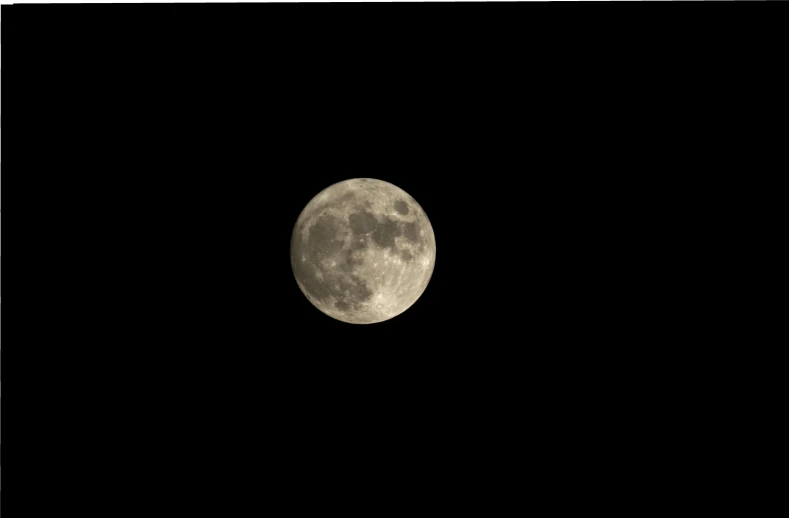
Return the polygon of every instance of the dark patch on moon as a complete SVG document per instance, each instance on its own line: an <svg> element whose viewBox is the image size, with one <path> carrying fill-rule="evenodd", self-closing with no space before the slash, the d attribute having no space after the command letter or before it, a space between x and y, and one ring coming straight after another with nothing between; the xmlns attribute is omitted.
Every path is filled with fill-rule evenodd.
<svg viewBox="0 0 789 518"><path fill-rule="evenodd" d="M375 243L384 248L394 248L395 244L395 237L401 234L397 221L386 218L382 222L378 222L372 234L372 238Z"/></svg>
<svg viewBox="0 0 789 518"><path fill-rule="evenodd" d="M357 235L367 234L375 229L376 225L376 218L370 213L365 211L350 214L349 219L349 224L353 233Z"/></svg>
<svg viewBox="0 0 789 518"><path fill-rule="evenodd" d="M340 311L359 310L362 302L371 298L373 294L363 279L356 277L354 273L364 260L354 256L352 252L365 248L370 238L354 239L344 250L345 240L341 237L348 232L348 224L333 215L325 215L318 218L309 230L306 241L301 239L298 231L294 237L291 251L294 274L301 283L308 296L325 304L331 296L336 300L335 307ZM324 269L321 262L329 257L336 258L338 265ZM363 225L369 225L369 221L364 220ZM322 276L322 280L317 277L318 271Z"/></svg>
<svg viewBox="0 0 789 518"><path fill-rule="evenodd" d="M364 261L362 257L353 255L355 251L366 249L368 245L368 239L357 239L351 241L347 248L343 250L341 260L337 267L339 270L347 274L351 274L356 271L357 271L358 267L362 265Z"/></svg>
<svg viewBox="0 0 789 518"><path fill-rule="evenodd" d="M409 222L403 224L403 236L407 239L413 242L419 242L419 225L415 222Z"/></svg>
<svg viewBox="0 0 789 518"><path fill-rule="evenodd" d="M363 279L356 277L353 273L361 262L361 260L352 256L350 250L343 252L337 267L322 269L320 263L324 256L321 250L296 244L293 250L293 267L295 276L301 283L308 296L325 304L330 297L336 298L335 307L341 311L354 310L361 308L361 303L371 298L373 294ZM322 274L322 280L316 276L317 271ZM302 255L307 257L306 261L301 260Z"/></svg>
<svg viewBox="0 0 789 518"><path fill-rule="evenodd" d="M319 218L312 227L309 232L307 242L307 248L311 251L310 255L319 258L330 256L340 251L343 247L344 241L336 237L341 228L341 221L336 217L332 215L327 215Z"/></svg>
<svg viewBox="0 0 789 518"><path fill-rule="evenodd" d="M314 273L314 269L304 264L297 260L294 266L297 277L301 282L305 290L317 300L323 300L332 294L328 286L315 277Z"/></svg>
<svg viewBox="0 0 789 518"><path fill-rule="evenodd" d="M412 255L408 250L404 250L403 252L402 250L401 256L402 260L407 262L411 260L412 260L413 256Z"/></svg>
<svg viewBox="0 0 789 518"><path fill-rule="evenodd" d="M336 216L324 215L318 218L309 230L306 240L301 239L300 232L296 232L292 243L291 254L294 274L301 284L308 297L325 304L333 297L335 307L341 311L355 311L362 307L361 303L370 299L373 294L364 280L353 274L364 261L361 257L354 257L354 251L368 247L369 237L351 240L347 248L344 237L348 232L348 224ZM375 223L375 219L371 214L362 212L355 226L357 230L373 231L370 219ZM335 266L324 266L323 261L329 258L338 262Z"/></svg>
<svg viewBox="0 0 789 518"><path fill-rule="evenodd" d="M332 291L336 299L345 303L354 309L359 309L363 301L370 299L373 293L368 288L364 281L353 276L349 277L339 277L336 286Z"/></svg>
<svg viewBox="0 0 789 518"><path fill-rule="evenodd" d="M354 235L364 235L369 234L373 242L383 248L394 248L395 244L395 237L402 234L397 221L385 217L381 220L377 220L374 215L366 211L349 214L349 224Z"/></svg>
<svg viewBox="0 0 789 518"><path fill-rule="evenodd" d="M402 215L407 215L409 211L409 209L407 205L404 201L400 200L398 200L394 203L394 207L397 212Z"/></svg>

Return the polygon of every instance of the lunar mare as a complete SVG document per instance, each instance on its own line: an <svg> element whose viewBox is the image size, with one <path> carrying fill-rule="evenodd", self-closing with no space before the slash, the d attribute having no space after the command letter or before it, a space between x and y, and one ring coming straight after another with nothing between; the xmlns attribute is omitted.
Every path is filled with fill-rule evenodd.
<svg viewBox="0 0 789 518"><path fill-rule="evenodd" d="M291 243L291 264L298 286L311 303L322 312L340 321L357 324L377 323L393 318L410 308L426 289L434 269L436 254L435 236L431 224L421 206L403 190L387 182L368 178L359 178L336 183L323 190L309 202L299 216L293 231Z"/></svg>

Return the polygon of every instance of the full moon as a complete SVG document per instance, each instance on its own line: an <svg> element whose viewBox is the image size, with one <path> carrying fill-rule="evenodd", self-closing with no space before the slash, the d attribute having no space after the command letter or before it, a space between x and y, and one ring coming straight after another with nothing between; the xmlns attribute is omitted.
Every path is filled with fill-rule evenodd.
<svg viewBox="0 0 789 518"><path fill-rule="evenodd" d="M343 181L329 186L314 197L302 211L294 227L291 242L291 262L294 275L300 289L313 305L328 316L347 323L366 324L382 322L401 314L414 304L428 286L435 265L436 245L432 226L421 206L406 192L394 185L377 179L361 178Z"/></svg>

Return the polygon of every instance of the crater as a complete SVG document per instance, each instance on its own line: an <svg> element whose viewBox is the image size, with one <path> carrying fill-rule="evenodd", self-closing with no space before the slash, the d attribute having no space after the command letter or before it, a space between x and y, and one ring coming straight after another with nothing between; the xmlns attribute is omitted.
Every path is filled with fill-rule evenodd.
<svg viewBox="0 0 789 518"><path fill-rule="evenodd" d="M398 200L394 203L394 207L397 212L402 215L407 215L409 211L408 205L403 201L402 200Z"/></svg>

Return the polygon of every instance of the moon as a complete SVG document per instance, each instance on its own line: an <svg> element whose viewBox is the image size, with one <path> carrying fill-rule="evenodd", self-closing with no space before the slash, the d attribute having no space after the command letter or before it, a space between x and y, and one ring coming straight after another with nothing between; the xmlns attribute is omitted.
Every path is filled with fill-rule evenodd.
<svg viewBox="0 0 789 518"><path fill-rule="evenodd" d="M291 242L291 262L293 273L301 291L315 307L328 316L347 323L366 324L382 322L401 314L414 304L425 291L434 270L436 255L435 235L431 223L421 206L407 193L393 184L373 178L356 178L333 184L316 195L301 212L294 227Z"/></svg>

